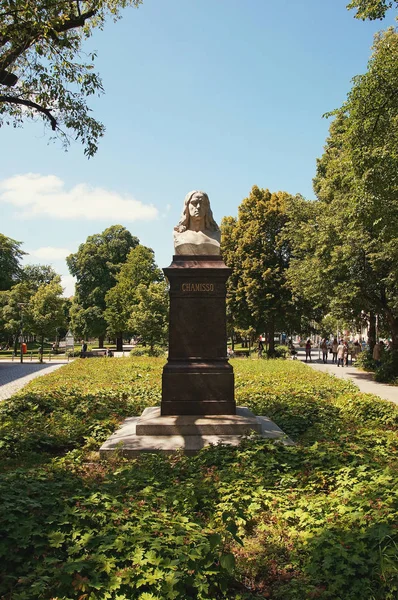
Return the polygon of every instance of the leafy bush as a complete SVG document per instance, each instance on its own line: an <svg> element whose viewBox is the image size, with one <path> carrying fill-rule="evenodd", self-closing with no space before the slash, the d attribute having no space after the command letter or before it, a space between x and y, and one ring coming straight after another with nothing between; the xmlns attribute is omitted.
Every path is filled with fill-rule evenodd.
<svg viewBox="0 0 398 600"><path fill-rule="evenodd" d="M0 598L7 600L106 600L220 599L251 600L270 598L277 600L396 600L398 589L398 504L397 473L398 457L397 408L390 403L359 392L353 384L309 369L297 361L231 361L235 370L237 403L270 417L298 442L292 447L251 436L243 440L240 447L212 446L193 457L145 455L129 462L117 456L109 462L101 461L96 451L103 440L126 415L139 414L145 406L159 404L163 359L128 358L111 360L77 361L34 381L0 408L1 459L0 467Z"/></svg>
<svg viewBox="0 0 398 600"><path fill-rule="evenodd" d="M275 346L274 350L271 354L269 349L268 351L267 349L266 356L269 358L287 358L290 356L290 352L288 347L283 345L277 345L279 346Z"/></svg>
<svg viewBox="0 0 398 600"><path fill-rule="evenodd" d="M375 380L379 382L392 383L398 384L398 352L384 351L382 355L381 365L376 369L375 376Z"/></svg>
<svg viewBox="0 0 398 600"><path fill-rule="evenodd" d="M376 364L374 360L373 361L372 353L368 348L360 353L356 359L355 364L355 366L366 371L374 371L376 368Z"/></svg>
<svg viewBox="0 0 398 600"><path fill-rule="evenodd" d="M368 371L375 372L375 380L379 382L390 383L398 383L398 353L389 351L382 351L381 356L381 363L378 367L371 354L370 350L364 350L358 357L355 364L359 368Z"/></svg>
<svg viewBox="0 0 398 600"><path fill-rule="evenodd" d="M149 346L141 346L133 348L130 352L131 357L138 357L142 356L151 357L166 357L166 352L164 348L160 346L156 346L151 350Z"/></svg>

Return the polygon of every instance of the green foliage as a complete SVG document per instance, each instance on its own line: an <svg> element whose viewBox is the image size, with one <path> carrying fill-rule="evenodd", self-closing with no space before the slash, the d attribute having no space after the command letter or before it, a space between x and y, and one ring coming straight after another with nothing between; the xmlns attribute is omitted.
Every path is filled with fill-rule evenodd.
<svg viewBox="0 0 398 600"><path fill-rule="evenodd" d="M381 359L381 365L376 369L375 374L375 380L379 382L392 383L398 384L398 351L391 351L389 352L383 352Z"/></svg>
<svg viewBox="0 0 398 600"><path fill-rule="evenodd" d="M84 337L93 336L104 336L107 326L104 314L106 306L105 299L107 292L116 284L116 277L122 266L126 261L130 251L139 244L139 240L124 227L120 225L115 225L106 229L100 234L96 234L88 237L85 243L81 244L77 252L68 256L66 260L70 271L77 279L76 292L71 309L72 328L78 334Z"/></svg>
<svg viewBox="0 0 398 600"><path fill-rule="evenodd" d="M83 144L85 154L90 157L96 153L98 140L104 134L104 126L92 117L87 102L87 97L103 93L102 81L94 69L95 53L84 54L82 45L96 27L102 29L108 16L116 20L122 8L140 5L142 0L26 0L0 0L0 124L22 125L25 119L42 117L45 124L50 126L56 137L60 138L65 147L69 144L71 135Z"/></svg>
<svg viewBox="0 0 398 600"><path fill-rule="evenodd" d="M53 268L49 265L25 265L22 270L21 276L21 280L27 283L33 289L37 291L40 286L45 284L49 284L58 277L59 282L59 277Z"/></svg>
<svg viewBox="0 0 398 600"><path fill-rule="evenodd" d="M47 284L45 283L39 286L36 292L31 298L28 306L26 309L27 315L30 322L30 331L44 338L44 336L49 337L55 336L58 327L65 326L64 302L62 295L63 290L60 284L60 277L56 276Z"/></svg>
<svg viewBox="0 0 398 600"><path fill-rule="evenodd" d="M374 359L370 350L366 350L360 354L355 363L357 367L366 371L370 371L375 373L375 380L379 382L398 384L398 367L397 363L398 361L396 352L388 351L382 351L381 358L381 363L378 367Z"/></svg>
<svg viewBox="0 0 398 600"><path fill-rule="evenodd" d="M165 347L156 345L152 348L148 346L143 346L139 345L141 346L137 346L130 351L130 355L133 357L145 356L160 357L166 357L167 353Z"/></svg>
<svg viewBox="0 0 398 600"><path fill-rule="evenodd" d="M359 320L363 312L371 323L375 314L379 315L394 347L398 350L398 212L396 174L398 166L397 124L398 102L394 91L398 84L398 33L392 28L376 37L367 72L354 78L353 86L343 107L330 114L336 116L330 127L330 135L323 155L318 161L314 186L318 202L297 202L286 229L293 248L295 258L291 262L288 277L289 283L296 293L301 293L316 306L338 318L349 322Z"/></svg>
<svg viewBox="0 0 398 600"><path fill-rule="evenodd" d="M372 20L383 19L385 16L387 11L395 5L396 9L398 6L398 2L393 0L352 0L347 6L348 9L356 9L355 18L365 20L367 19Z"/></svg>
<svg viewBox="0 0 398 600"><path fill-rule="evenodd" d="M97 358L90 360L78 360L45 378L40 378L31 383L27 390L0 407L2 440L2 448L15 456L26 451L44 451L59 452L80 447L86 443L103 442L123 418L129 415L138 415L148 406L159 404L160 400L159 376L159 366L142 359L131 361ZM26 419L16 419L17 414L26 415Z"/></svg>
<svg viewBox="0 0 398 600"><path fill-rule="evenodd" d="M251 436L243 440L239 448L215 446L204 449L195 457L145 455L128 462L117 456L110 462L99 461L95 449L125 415L139 414L144 406L159 404L162 359L79 360L45 377L39 378L1 406L0 543L0 597L22 600L62 598L128 600L171 599L292 600L395 600L398 591L397 522L398 408L373 396L359 393L353 384L311 370L296 361L234 360L237 402L272 418L298 443L292 447ZM42 443L46 435L52 438L50 446Z"/></svg>
<svg viewBox="0 0 398 600"><path fill-rule="evenodd" d="M168 310L169 306L168 289L166 282L152 283L148 286L142 284L137 287L136 294L136 298L137 304L133 307L129 323L129 327L134 334L140 337L141 341L148 344L152 353L156 344L161 345L165 345L168 337Z"/></svg>
<svg viewBox="0 0 398 600"><path fill-rule="evenodd" d="M356 360L355 366L360 369L362 369L366 371L374 371L376 368L376 364L374 360L373 359L372 353L370 350L366 349L359 354Z"/></svg>
<svg viewBox="0 0 398 600"><path fill-rule="evenodd" d="M127 331L131 332L135 330L129 327L129 321L133 308L141 301L139 289L142 284L146 289L151 283L160 282L164 279L161 271L155 263L153 250L142 245L138 244L136 247L131 249L126 259L126 261L121 267L120 271L116 276L116 285L108 291L105 298L106 304L106 309L104 315L108 325L108 331L113 334L120 334Z"/></svg>
<svg viewBox="0 0 398 600"><path fill-rule="evenodd" d="M4 291L10 289L16 282L19 278L21 273L20 260L25 253L20 249L21 242L16 241L0 233L0 291Z"/></svg>
<svg viewBox="0 0 398 600"><path fill-rule="evenodd" d="M252 328L256 334L266 332L270 341L270 353L274 352L274 332L294 329L300 325L300 312L297 300L293 298L286 281L286 273L291 256L289 240L281 235L287 219L287 206L291 197L285 192L271 193L254 185L249 196L243 200L239 208L238 220L231 217L224 218L221 225L222 237L222 250L225 262L232 270L232 275L228 281L227 308L230 330L238 328L245 329Z"/></svg>

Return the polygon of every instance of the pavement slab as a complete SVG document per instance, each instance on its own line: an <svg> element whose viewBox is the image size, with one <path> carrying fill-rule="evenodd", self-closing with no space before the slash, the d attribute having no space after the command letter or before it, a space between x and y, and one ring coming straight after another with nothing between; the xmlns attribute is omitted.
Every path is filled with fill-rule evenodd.
<svg viewBox="0 0 398 600"><path fill-rule="evenodd" d="M4 400L9 398L25 386L29 382L38 377L52 372L66 364L65 362L59 363L26 363L8 362L2 361L0 364L0 401Z"/></svg>

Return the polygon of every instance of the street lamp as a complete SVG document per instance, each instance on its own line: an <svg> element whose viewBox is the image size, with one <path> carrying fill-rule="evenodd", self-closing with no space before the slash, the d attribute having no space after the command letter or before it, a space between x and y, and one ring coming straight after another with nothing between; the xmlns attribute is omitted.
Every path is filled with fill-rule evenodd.
<svg viewBox="0 0 398 600"><path fill-rule="evenodd" d="M28 303L18 303L18 307L20 308L21 314L21 321L20 340L20 363L23 363L23 350L22 346L23 340L23 307Z"/></svg>

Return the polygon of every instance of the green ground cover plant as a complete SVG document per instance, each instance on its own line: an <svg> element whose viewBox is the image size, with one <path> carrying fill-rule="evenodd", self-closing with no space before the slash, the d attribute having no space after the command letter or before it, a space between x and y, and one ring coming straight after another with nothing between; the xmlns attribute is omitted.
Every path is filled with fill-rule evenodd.
<svg viewBox="0 0 398 600"><path fill-rule="evenodd" d="M393 353L384 350L381 354L381 362L379 366L377 365L372 356L372 354L368 349L360 353L356 361L355 366L363 370L374 373L374 377L376 381L394 385L398 385L397 366L394 362L394 357Z"/></svg>
<svg viewBox="0 0 398 600"><path fill-rule="evenodd" d="M394 405L358 391L353 384L313 371L297 361L234 360L237 402L273 419L297 443L293 447L248 436L237 449L220 446L203 449L196 457L146 455L130 462L117 455L111 462L100 461L97 448L125 417L140 414L144 407L159 404L163 358L139 358L78 360L49 375L37 379L0 407L0 598L6 600L111 600L216 599L256 600L263 597L278 600L396 600L398 593L398 494L397 485L398 411Z"/></svg>

